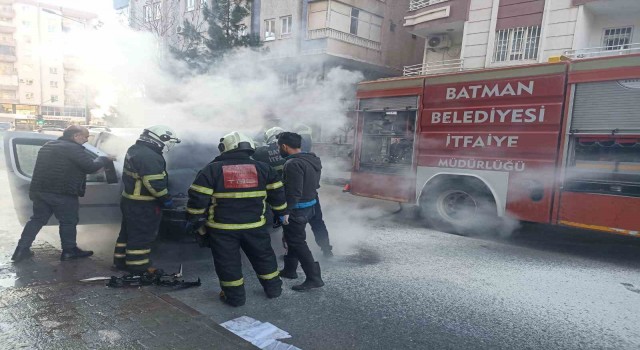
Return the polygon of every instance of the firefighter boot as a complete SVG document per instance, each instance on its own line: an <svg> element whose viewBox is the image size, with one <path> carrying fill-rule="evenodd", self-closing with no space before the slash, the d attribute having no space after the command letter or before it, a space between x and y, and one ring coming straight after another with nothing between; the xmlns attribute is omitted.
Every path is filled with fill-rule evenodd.
<svg viewBox="0 0 640 350"><path fill-rule="evenodd" d="M306 279L302 284L291 287L295 291L307 291L314 288L318 288L324 286L324 283L321 277L321 272L320 267L318 262L315 262L314 264L306 268L303 265L303 269L306 275Z"/></svg>
<svg viewBox="0 0 640 350"><path fill-rule="evenodd" d="M235 307L243 306L245 303L244 295L243 298L239 298L234 300L227 297L224 291L219 292L219 297L221 301L228 305Z"/></svg>
<svg viewBox="0 0 640 350"><path fill-rule="evenodd" d="M279 276L272 279L266 280L260 279L260 282L266 295L269 299L278 298L282 293L282 281Z"/></svg>
<svg viewBox="0 0 640 350"><path fill-rule="evenodd" d="M297 279L298 277L296 270L297 270L298 263L298 259L292 256L286 255L284 257L284 266L282 270L280 272L280 277L290 279Z"/></svg>
<svg viewBox="0 0 640 350"><path fill-rule="evenodd" d="M17 247L11 259L13 262L17 263L33 256L34 255L30 248Z"/></svg>

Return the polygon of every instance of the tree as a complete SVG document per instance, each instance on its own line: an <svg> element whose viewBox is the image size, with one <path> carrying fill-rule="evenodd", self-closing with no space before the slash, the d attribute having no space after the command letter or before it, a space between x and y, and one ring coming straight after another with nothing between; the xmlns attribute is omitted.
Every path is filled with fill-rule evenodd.
<svg viewBox="0 0 640 350"><path fill-rule="evenodd" d="M248 33L248 27L245 23L251 12L251 3L246 0L213 0L210 7L203 6L202 13L207 27L206 35L189 21L184 21L183 35L187 44L184 50L172 50L177 57L187 62L191 66L205 70L213 64L217 63L226 55L237 48L246 47L256 48L261 46L259 35Z"/></svg>

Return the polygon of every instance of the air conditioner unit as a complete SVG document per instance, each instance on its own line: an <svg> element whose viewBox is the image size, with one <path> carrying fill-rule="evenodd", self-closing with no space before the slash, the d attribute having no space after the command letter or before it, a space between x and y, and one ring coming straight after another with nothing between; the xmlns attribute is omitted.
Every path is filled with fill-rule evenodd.
<svg viewBox="0 0 640 350"><path fill-rule="evenodd" d="M427 41L427 45L429 49L438 49L449 48L451 45L451 40L449 36L445 34L442 34L438 35L428 36Z"/></svg>

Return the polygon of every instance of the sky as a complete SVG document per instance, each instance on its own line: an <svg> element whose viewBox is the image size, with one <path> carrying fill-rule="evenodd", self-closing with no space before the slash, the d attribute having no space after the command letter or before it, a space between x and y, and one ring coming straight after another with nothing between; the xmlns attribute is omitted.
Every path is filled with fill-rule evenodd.
<svg viewBox="0 0 640 350"><path fill-rule="evenodd" d="M101 17L110 15L114 13L112 0L40 0L40 2L45 3L49 3L58 6L73 8L90 12L96 13Z"/></svg>

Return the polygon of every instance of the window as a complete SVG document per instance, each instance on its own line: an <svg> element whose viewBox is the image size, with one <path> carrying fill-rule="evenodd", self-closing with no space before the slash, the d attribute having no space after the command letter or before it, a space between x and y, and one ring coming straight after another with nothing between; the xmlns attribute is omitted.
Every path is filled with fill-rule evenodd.
<svg viewBox="0 0 640 350"><path fill-rule="evenodd" d="M186 7L187 11L191 11L195 9L195 4L196 0L187 0L186 3Z"/></svg>
<svg viewBox="0 0 640 350"><path fill-rule="evenodd" d="M520 27L501 30L496 33L495 49L494 53L493 62L499 62L517 61L528 60L536 60L538 56L540 37L540 26L534 26L530 27Z"/></svg>
<svg viewBox="0 0 640 350"><path fill-rule="evenodd" d="M35 94L28 92L30 93L26 93L25 96L26 99L33 99L34 95Z"/></svg>
<svg viewBox="0 0 640 350"><path fill-rule="evenodd" d="M287 16L285 17L281 17L281 35L282 37L290 35L292 32L292 16Z"/></svg>
<svg viewBox="0 0 640 350"><path fill-rule="evenodd" d="M360 10L356 8L351 8L351 13L350 32L350 33L356 35L358 34L358 19Z"/></svg>
<svg viewBox="0 0 640 350"><path fill-rule="evenodd" d="M15 56L15 47L11 46L4 45L0 45L0 55L6 55Z"/></svg>
<svg viewBox="0 0 640 350"><path fill-rule="evenodd" d="M17 170L24 176L31 178L33 174L38 153L43 144L47 140L16 140L15 148L16 162Z"/></svg>
<svg viewBox="0 0 640 350"><path fill-rule="evenodd" d="M29 85L33 85L33 80L29 79L25 80L26 85L31 86Z"/></svg>
<svg viewBox="0 0 640 350"><path fill-rule="evenodd" d="M604 32L603 45L605 48L605 50L617 50L628 49L629 45L631 42L633 27L624 27L620 28L615 28L605 29Z"/></svg>
<svg viewBox="0 0 640 350"><path fill-rule="evenodd" d="M276 20L274 19L267 19L269 20L265 20L265 41L275 40L275 30Z"/></svg>
<svg viewBox="0 0 640 350"><path fill-rule="evenodd" d="M384 173L401 173L410 170L413 160L413 144L416 112L412 111L389 111L387 112L369 112L364 114L364 119L362 145L360 160L360 171Z"/></svg>
<svg viewBox="0 0 640 350"><path fill-rule="evenodd" d="M161 19L161 8L162 10L161 3L159 2L153 4L154 12L154 18L157 20Z"/></svg>
<svg viewBox="0 0 640 350"><path fill-rule="evenodd" d="M59 87L58 86L58 82L56 81L50 81L50 87L55 88Z"/></svg>
<svg viewBox="0 0 640 350"><path fill-rule="evenodd" d="M59 97L56 95L51 95L50 102L55 102L59 101Z"/></svg>
<svg viewBox="0 0 640 350"><path fill-rule="evenodd" d="M15 100L16 98L16 92L11 90L1 90L0 92L0 96L2 99L9 100Z"/></svg>
<svg viewBox="0 0 640 350"><path fill-rule="evenodd" d="M152 9L150 5L147 5L143 7L143 12L144 22L151 22L153 17Z"/></svg>
<svg viewBox="0 0 640 350"><path fill-rule="evenodd" d="M25 27L29 27L31 26L31 22L29 21L22 21L22 25Z"/></svg>
<svg viewBox="0 0 640 350"><path fill-rule="evenodd" d="M208 1L206 0L200 0L200 6L202 7L206 7L208 5Z"/></svg>
<svg viewBox="0 0 640 350"><path fill-rule="evenodd" d="M57 68L53 67L50 67L50 74L57 74Z"/></svg>

